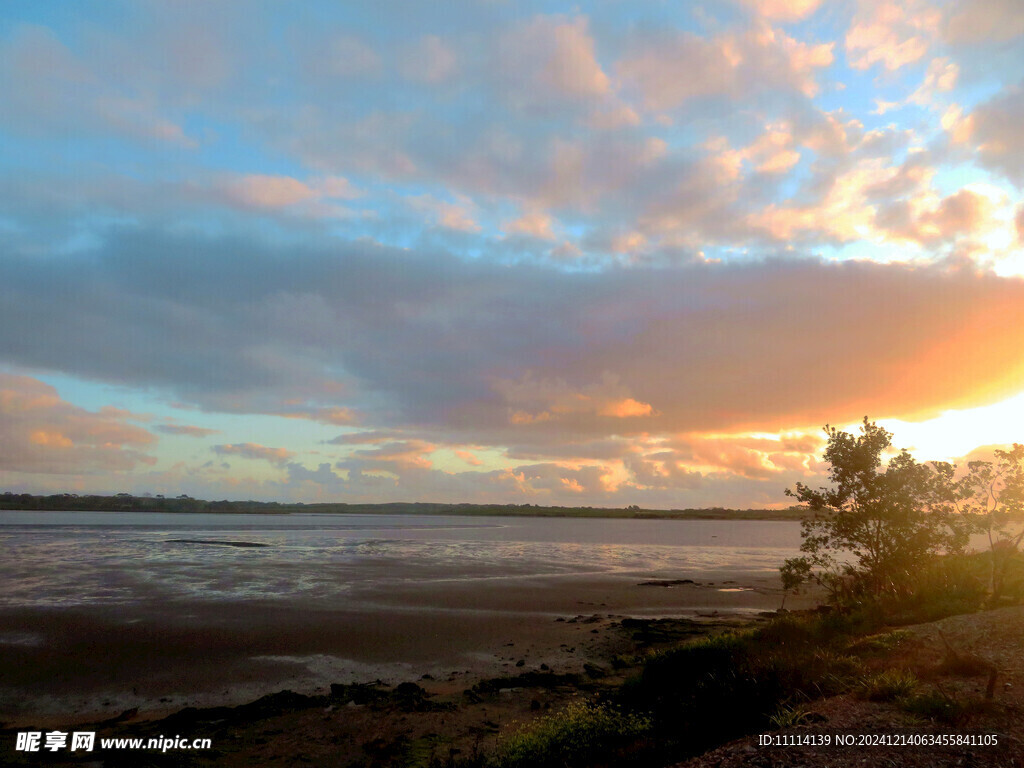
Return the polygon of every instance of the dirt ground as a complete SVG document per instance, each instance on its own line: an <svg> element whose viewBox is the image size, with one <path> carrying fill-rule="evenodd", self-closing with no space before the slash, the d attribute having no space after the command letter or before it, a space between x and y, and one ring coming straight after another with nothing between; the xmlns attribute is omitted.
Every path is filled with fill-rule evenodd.
<svg viewBox="0 0 1024 768"><path fill-rule="evenodd" d="M890 654L876 661L877 666L912 671L921 682L915 694L936 701L937 707L952 710L947 717L908 712L899 702L873 702L854 692L812 703L803 723L767 733L772 740L763 747L757 735L741 739L673 767L678 768L802 768L931 768L941 766L993 766L999 768L1024 767L1024 606L950 617L936 622L907 627L908 639ZM944 746L867 744L878 736L907 741L933 737L969 742ZM992 676L986 664L997 672L991 700L985 697ZM853 746L837 746L837 735L853 736ZM807 745L808 740L832 737L832 745ZM954 653L961 663L951 663ZM985 745L994 738L999 743Z"/></svg>
<svg viewBox="0 0 1024 768"><path fill-rule="evenodd" d="M528 648L509 643L493 661L498 676L485 679L460 669L395 685L338 685L313 695L278 693L243 706L182 710L168 717L138 722L143 717L129 711L121 722L94 723L98 736L211 738L211 750L183 751L126 750L79 754L13 753L14 729L0 733L4 765L123 766L362 766L427 765L490 750L500 735L531 719L555 712L577 697L600 699L632 672L645 651L709 632L721 632L738 625L736 618L641 620L594 613L559 619L565 640L558 663L541 662ZM959 766L1024 767L1024 606L949 618L896 630L900 642L883 653L868 656L869 671L906 670L919 681L914 694L946 708L943 713L909 711L900 701L870 701L859 691L803 705L791 726L734 741L673 768L864 768ZM890 743L930 738L960 741L946 746ZM866 744L865 739L888 739L889 744ZM838 738L853 739L852 745L838 746Z"/></svg>

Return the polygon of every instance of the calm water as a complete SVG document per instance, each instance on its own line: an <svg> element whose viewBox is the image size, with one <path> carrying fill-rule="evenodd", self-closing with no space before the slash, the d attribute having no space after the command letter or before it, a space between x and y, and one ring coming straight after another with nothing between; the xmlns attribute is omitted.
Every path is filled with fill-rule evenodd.
<svg viewBox="0 0 1024 768"><path fill-rule="evenodd" d="M477 581L551 579L585 576L663 578L712 577L717 573L770 574L799 547L799 524L790 521L673 521L540 518L294 514L290 515L254 515L30 512L0 511L0 584L0 607L110 605L147 601L248 599L356 603L367 589Z"/></svg>

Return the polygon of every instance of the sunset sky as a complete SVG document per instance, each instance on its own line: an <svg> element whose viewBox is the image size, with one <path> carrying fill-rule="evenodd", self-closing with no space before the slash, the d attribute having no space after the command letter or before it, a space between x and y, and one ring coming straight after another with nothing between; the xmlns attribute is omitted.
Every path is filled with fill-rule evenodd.
<svg viewBox="0 0 1024 768"><path fill-rule="evenodd" d="M821 474L822 424L853 425L868 414L921 460L973 457L1024 437L1024 18L1019 1L738 0L715 2L281 2L80 1L5 4L0 14L0 491L182 494L210 498L316 501L455 501L674 508L786 506L783 489Z"/></svg>

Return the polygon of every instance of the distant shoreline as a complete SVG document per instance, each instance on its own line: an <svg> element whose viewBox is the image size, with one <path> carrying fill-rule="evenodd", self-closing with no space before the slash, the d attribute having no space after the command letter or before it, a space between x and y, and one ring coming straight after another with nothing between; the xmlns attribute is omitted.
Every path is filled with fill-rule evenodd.
<svg viewBox="0 0 1024 768"><path fill-rule="evenodd" d="M64 494L43 496L27 494L3 493L0 497L0 511L160 512L164 513L269 514L311 514L445 515L497 517L549 517L613 519L679 520L762 520L799 521L805 517L807 510L796 507L781 509L728 509L724 508L646 509L635 506L620 508L546 506L530 504L495 504L400 502L368 504L330 503L309 504L250 501L210 501L181 496L172 498L123 494L111 496Z"/></svg>

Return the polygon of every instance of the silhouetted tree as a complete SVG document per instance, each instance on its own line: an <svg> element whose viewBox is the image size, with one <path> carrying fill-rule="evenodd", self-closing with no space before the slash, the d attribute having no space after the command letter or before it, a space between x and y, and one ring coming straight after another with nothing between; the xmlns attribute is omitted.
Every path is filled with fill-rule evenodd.
<svg viewBox="0 0 1024 768"><path fill-rule="evenodd" d="M943 464L939 468L947 478L957 510L973 519L976 530L987 535L990 558L989 597L991 602L998 603L1006 588L1006 575L1009 565L1019 551L1024 534L1024 530L1009 531L1010 520L1015 518L1019 521L1024 513L1024 445L1014 443L1010 450L994 450L995 461L970 461L967 466L967 473L958 480L955 479L956 469L955 465Z"/></svg>
<svg viewBox="0 0 1024 768"><path fill-rule="evenodd" d="M791 589L811 578L828 589L834 602L863 595L876 596L887 594L905 596L912 592L916 574L941 552L961 551L968 541L968 519L956 514L955 496L946 476L935 467L917 462L905 449L899 452L883 466L884 457L891 447L891 434L865 417L858 436L826 425L827 444L823 459L830 464L829 477L831 487L813 489L801 483L785 492L808 506L812 514L802 522L802 556L785 561L782 572L784 588Z"/></svg>

